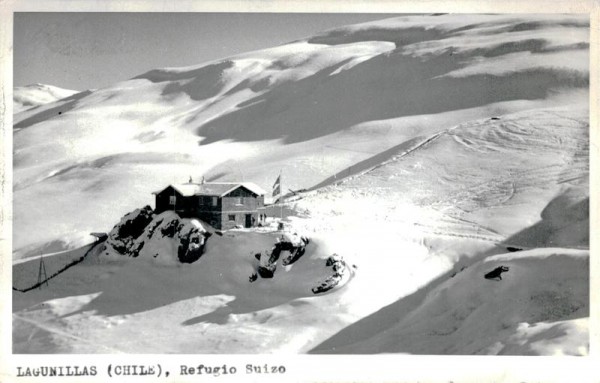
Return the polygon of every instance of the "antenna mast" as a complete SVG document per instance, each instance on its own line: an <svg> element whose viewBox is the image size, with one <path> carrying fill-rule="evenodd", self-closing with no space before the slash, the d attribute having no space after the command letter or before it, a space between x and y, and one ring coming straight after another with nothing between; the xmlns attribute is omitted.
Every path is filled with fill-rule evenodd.
<svg viewBox="0 0 600 383"><path fill-rule="evenodd" d="M40 290L42 285L45 281L46 286L49 286L48 281L48 279L46 271L45 264L43 260L43 256L40 252L40 261L38 275L38 285Z"/></svg>

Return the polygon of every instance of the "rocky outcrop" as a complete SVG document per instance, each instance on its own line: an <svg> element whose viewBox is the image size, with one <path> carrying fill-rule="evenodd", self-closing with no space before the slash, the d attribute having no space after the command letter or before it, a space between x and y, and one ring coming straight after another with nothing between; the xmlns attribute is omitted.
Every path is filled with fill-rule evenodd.
<svg viewBox="0 0 600 383"><path fill-rule="evenodd" d="M169 262L175 260L182 263L191 263L197 261L205 251L206 241L211 235L198 220L182 218L172 211L165 212L156 216L148 205L125 215L109 234L106 244L106 253L112 252L120 255L134 257L142 256L156 258Z"/></svg>
<svg viewBox="0 0 600 383"><path fill-rule="evenodd" d="M139 253L139 244L136 243L136 239L143 233L148 225L153 219L155 216L151 207L147 205L141 209L137 209L125 215L116 226L115 225L108 235L107 246L113 249L119 254L137 257Z"/></svg>
<svg viewBox="0 0 600 383"><path fill-rule="evenodd" d="M203 231L199 227L192 225L184 225L178 233L180 241L178 249L178 258L181 263L192 263L199 259L205 251L206 241L211 235L209 232Z"/></svg>
<svg viewBox="0 0 600 383"><path fill-rule="evenodd" d="M266 251L265 254L259 253L255 254L255 257L258 262L255 273L250 276L249 281L253 282L257 279L259 275L263 278L273 278L277 265L279 259L283 251L287 251L289 253L282 261L282 265L285 266L291 265L304 255L306 247L311 240L305 236L300 236L296 233L291 234L283 234L277 241L270 252Z"/></svg>
<svg viewBox="0 0 600 383"><path fill-rule="evenodd" d="M344 279L350 276L351 270L345 261L342 256L334 253L332 256L328 257L325 263L327 267L331 267L333 273L317 286L312 288L312 292L315 294L323 293L328 291L339 285ZM356 268L356 266L352 264L351 268Z"/></svg>

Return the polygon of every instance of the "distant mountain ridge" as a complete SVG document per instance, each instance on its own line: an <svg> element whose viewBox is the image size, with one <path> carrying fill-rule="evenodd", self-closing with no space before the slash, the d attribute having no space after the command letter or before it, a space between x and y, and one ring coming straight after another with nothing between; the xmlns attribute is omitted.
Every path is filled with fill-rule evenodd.
<svg viewBox="0 0 600 383"><path fill-rule="evenodd" d="M73 95L80 91L64 89L54 86L37 83L21 87L15 87L13 93L13 114L16 114L25 110L41 105L48 104Z"/></svg>

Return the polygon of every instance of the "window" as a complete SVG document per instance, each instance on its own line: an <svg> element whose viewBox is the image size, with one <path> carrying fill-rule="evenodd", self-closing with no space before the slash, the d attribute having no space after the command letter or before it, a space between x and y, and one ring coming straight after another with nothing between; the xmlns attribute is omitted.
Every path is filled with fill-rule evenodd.
<svg viewBox="0 0 600 383"><path fill-rule="evenodd" d="M171 195L170 197L169 195L169 204L171 205L175 205L176 203L176 197L175 195Z"/></svg>
<svg viewBox="0 0 600 383"><path fill-rule="evenodd" d="M235 203L238 205L242 205L243 203L243 197L238 197L235 199Z"/></svg>
<svg viewBox="0 0 600 383"><path fill-rule="evenodd" d="M217 206L218 204L218 197L212 197L212 206Z"/></svg>
<svg viewBox="0 0 600 383"><path fill-rule="evenodd" d="M228 219L229 221L233 221L237 220L234 218L236 218L235 214L230 214L232 215L228 215Z"/></svg>

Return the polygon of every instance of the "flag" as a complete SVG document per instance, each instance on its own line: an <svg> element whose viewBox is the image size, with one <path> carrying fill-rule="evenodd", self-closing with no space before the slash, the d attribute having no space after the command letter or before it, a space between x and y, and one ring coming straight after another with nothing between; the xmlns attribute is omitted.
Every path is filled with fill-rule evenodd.
<svg viewBox="0 0 600 383"><path fill-rule="evenodd" d="M280 195L281 193L281 188L280 184L281 180L280 181L281 175L281 173L277 178L273 186L272 195L275 196Z"/></svg>

